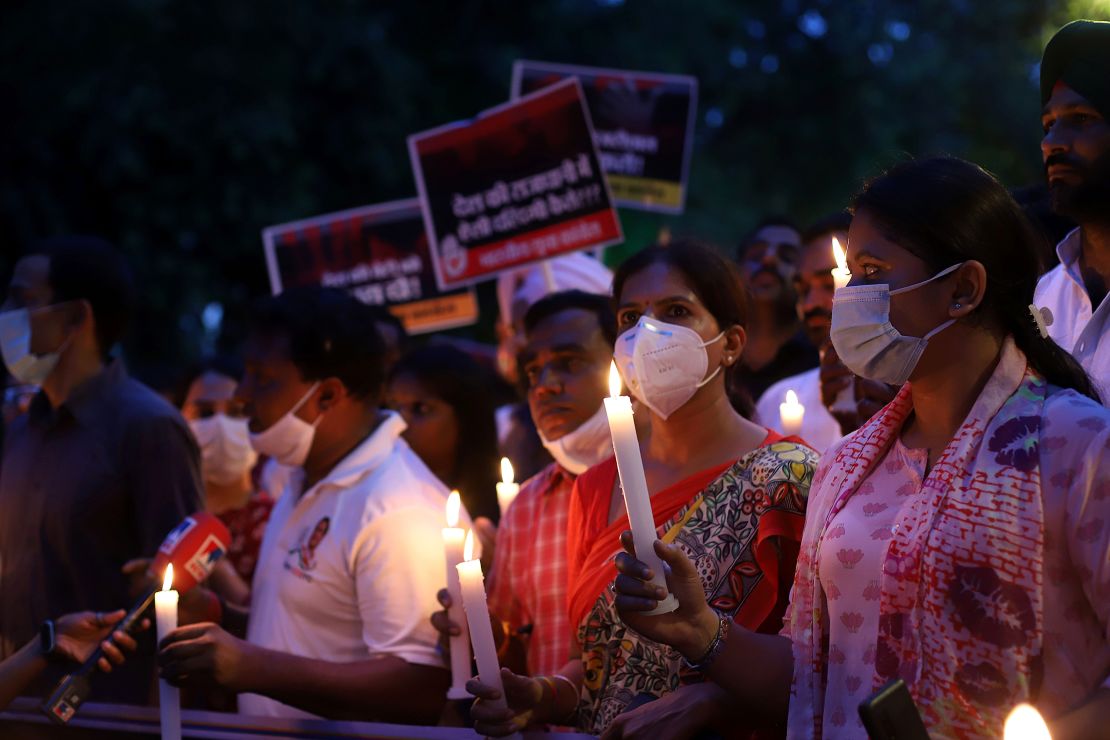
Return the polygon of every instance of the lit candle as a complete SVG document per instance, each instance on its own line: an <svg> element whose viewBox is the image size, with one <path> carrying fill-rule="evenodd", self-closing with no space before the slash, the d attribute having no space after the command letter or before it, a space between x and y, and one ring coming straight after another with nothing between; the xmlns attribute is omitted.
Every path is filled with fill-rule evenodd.
<svg viewBox="0 0 1110 740"><path fill-rule="evenodd" d="M447 586L450 594L452 605L448 610L449 619L460 627L460 633L449 638L451 658L452 684L447 695L449 699L467 699L470 695L465 688L465 684L471 675L471 659L470 644L467 635L467 621L462 605L462 599L458 572L456 566L464 560L464 530L457 527L461 503L458 491L452 491L447 501L446 508L447 527L442 530L445 549L447 569Z"/></svg>
<svg viewBox="0 0 1110 740"><path fill-rule="evenodd" d="M784 402L780 404L780 420L783 433L787 436L795 435L799 434L802 426L805 410L803 405L799 403L797 396L794 390L790 389L786 393Z"/></svg>
<svg viewBox="0 0 1110 740"><path fill-rule="evenodd" d="M840 244L838 239L834 236L832 239L832 249L835 261L837 266L831 270L834 281L835 288L838 289L845 287L851 279L851 273L848 268L846 262L846 255L844 250Z"/></svg>
<svg viewBox="0 0 1110 740"><path fill-rule="evenodd" d="M501 678L496 646L489 615L480 560L473 558L474 544L474 534L472 530L466 536L464 548L464 561L456 565L463 605L467 616L470 637L480 680L484 684L501 692L502 698L489 702L496 708L506 708L503 684ZM519 732L511 737L520 738Z"/></svg>
<svg viewBox="0 0 1110 740"><path fill-rule="evenodd" d="M1051 735L1046 724L1037 709L1030 705L1022 703L1016 706L1010 713L1005 721L1003 734L1004 740L1051 740Z"/></svg>
<svg viewBox="0 0 1110 740"><path fill-rule="evenodd" d="M663 563L654 550L654 542L658 538L635 427L631 399L627 396L620 395L621 379L615 363L611 364L609 381L610 397L604 400L620 481L637 557L653 571L653 583L666 589ZM652 611L646 613L650 615L668 613L678 608L678 601L670 592Z"/></svg>
<svg viewBox="0 0 1110 740"><path fill-rule="evenodd" d="M519 492L520 486L514 482L514 472L510 461L507 457L503 457L500 462L501 468L502 481L496 484L497 494L501 516L504 517L509 507Z"/></svg>
<svg viewBox="0 0 1110 740"><path fill-rule="evenodd" d="M845 287L852 277L846 262L846 253L835 235L832 239L832 253L837 266L831 270L836 290ZM848 414L855 413L856 407L854 388L854 384L850 383L839 392L833 403L829 408L832 411Z"/></svg>
<svg viewBox="0 0 1110 740"><path fill-rule="evenodd" d="M155 594L155 603L157 638L159 642L177 627L179 593L172 589L173 575L173 563L167 565L164 578L163 589ZM161 736L163 740L181 740L181 723L179 690L162 678L159 683L160 718L161 722Z"/></svg>

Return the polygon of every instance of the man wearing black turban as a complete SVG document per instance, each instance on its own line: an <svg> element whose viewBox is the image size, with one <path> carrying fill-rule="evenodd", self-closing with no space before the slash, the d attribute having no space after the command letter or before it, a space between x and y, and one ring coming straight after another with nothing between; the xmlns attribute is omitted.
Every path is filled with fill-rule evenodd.
<svg viewBox="0 0 1110 740"><path fill-rule="evenodd" d="M1060 264L1041 278L1035 296L1036 305L1050 308L1055 319L1048 331L1053 339L1077 358L1098 386L1104 401L1110 401L1110 301L1106 293L1110 280L1110 23L1081 20L1067 24L1048 42L1042 59L1040 84L1044 133L1041 146L1053 210L1080 224L1057 247Z"/></svg>

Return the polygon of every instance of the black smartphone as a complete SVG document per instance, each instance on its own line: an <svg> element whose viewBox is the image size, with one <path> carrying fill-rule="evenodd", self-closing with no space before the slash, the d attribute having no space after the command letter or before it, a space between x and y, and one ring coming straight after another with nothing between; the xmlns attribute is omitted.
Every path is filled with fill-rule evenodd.
<svg viewBox="0 0 1110 740"><path fill-rule="evenodd" d="M905 682L900 679L895 679L886 684L860 704L858 708L860 717L869 737L873 740L929 740L928 733Z"/></svg>

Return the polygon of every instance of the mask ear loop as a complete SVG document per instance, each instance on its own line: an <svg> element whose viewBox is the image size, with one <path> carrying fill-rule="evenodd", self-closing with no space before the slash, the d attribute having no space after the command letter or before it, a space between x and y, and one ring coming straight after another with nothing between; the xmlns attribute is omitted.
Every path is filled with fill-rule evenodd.
<svg viewBox="0 0 1110 740"><path fill-rule="evenodd" d="M699 389L714 379L721 371L724 366L719 364L712 374L705 378L695 386ZM715 343L721 339L727 331L723 330L714 338L702 343L703 348Z"/></svg>
<svg viewBox="0 0 1110 740"><path fill-rule="evenodd" d="M888 290L888 294L891 296L911 291L924 285L947 275L951 273L966 263L960 262L947 268L927 279L905 287L893 290Z"/></svg>
<svg viewBox="0 0 1110 740"><path fill-rule="evenodd" d="M321 385L321 381L316 381L306 394L290 409L289 414L295 414L302 407ZM323 415L322 412L313 423L312 421L312 426L315 427L319 422Z"/></svg>

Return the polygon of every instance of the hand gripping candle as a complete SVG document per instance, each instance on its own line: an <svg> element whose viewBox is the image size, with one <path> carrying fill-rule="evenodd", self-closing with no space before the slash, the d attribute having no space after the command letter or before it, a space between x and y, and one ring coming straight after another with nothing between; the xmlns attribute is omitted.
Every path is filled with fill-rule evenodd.
<svg viewBox="0 0 1110 740"><path fill-rule="evenodd" d="M506 708L503 684L501 678L496 646L489 615L480 560L473 558L474 542L474 533L472 529L466 536L464 548L464 562L456 565L462 596L462 602L466 612L472 646L481 682L500 691L503 697L490 703L497 708ZM520 739L519 733L515 733L511 737Z"/></svg>
<svg viewBox="0 0 1110 740"><path fill-rule="evenodd" d="M615 363L611 365L609 383L611 397L604 399L620 481L637 557L651 569L654 575L652 583L667 588L662 561L654 551L654 542L658 538L636 432L630 397L620 395L621 379ZM669 613L678 608L678 601L668 590L668 594L649 615Z"/></svg>
<svg viewBox="0 0 1110 740"><path fill-rule="evenodd" d="M452 683L447 695L448 699L454 700L470 698L470 694L465 690L465 684L471 675L471 656L467 622L463 606L458 572L456 566L464 560L464 530L457 527L461 504L459 491L452 491L447 501L446 512L447 527L442 530L444 542L447 567L447 587L450 594L452 605L448 610L449 619L460 627L460 633L450 637Z"/></svg>

